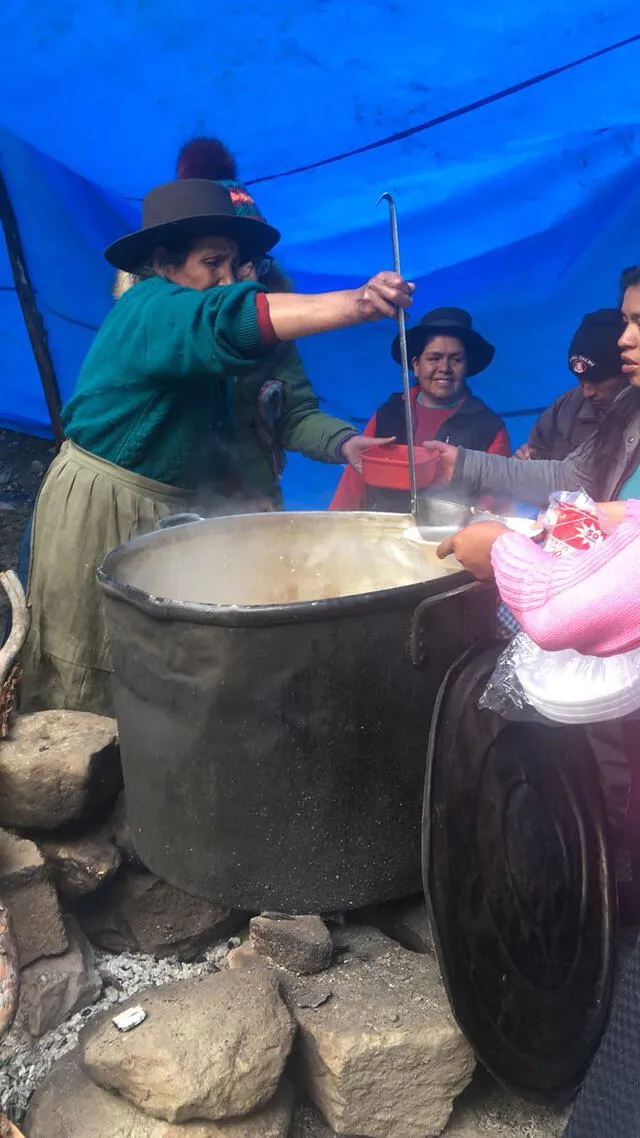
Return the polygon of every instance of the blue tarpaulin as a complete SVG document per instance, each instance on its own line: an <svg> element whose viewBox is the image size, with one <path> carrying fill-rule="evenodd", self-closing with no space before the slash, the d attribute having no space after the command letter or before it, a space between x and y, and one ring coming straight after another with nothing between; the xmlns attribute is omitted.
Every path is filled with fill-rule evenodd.
<svg viewBox="0 0 640 1138"><path fill-rule="evenodd" d="M263 212L285 235L278 257L302 291L354 286L391 262L387 211L375 205L380 192L391 190L397 200L404 273L418 284L413 320L432 305L469 307L477 326L497 345L496 361L472 386L495 410L506 413L514 444L525 436L533 420L522 412L545 405L572 382L565 362L569 339L584 311L616 303L619 270L640 260L640 135L636 76L640 59L640 17L631 2L504 0L463 0L451 7L398 0L308 0L246 0L242 6L161 0L14 0L0 13L0 165L12 200L63 399L69 396L94 330L111 307L112 272L101 257L108 242L139 223L140 199L151 186L172 177L180 144L199 133L218 135L228 143ZM361 423L401 380L388 352L395 328L388 322L306 340L300 345L312 380L327 409ZM49 429L46 405L16 295L6 251L0 236L0 424L43 434ZM289 506L323 506L330 496L337 470L293 456L284 476Z"/></svg>

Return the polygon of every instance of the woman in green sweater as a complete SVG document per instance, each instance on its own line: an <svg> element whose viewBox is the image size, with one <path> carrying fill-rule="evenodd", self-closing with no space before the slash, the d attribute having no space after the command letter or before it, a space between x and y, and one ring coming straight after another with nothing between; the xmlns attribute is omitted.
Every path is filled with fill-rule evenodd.
<svg viewBox="0 0 640 1138"><path fill-rule="evenodd" d="M262 362L250 374L236 376L233 385L233 407L229 422L230 436L217 433L213 447L211 478L203 482L201 499L196 507L206 513L217 512L235 513L284 508L280 480L286 464L286 451L296 451L315 461L338 464L348 463L360 471L360 453L367 443L351 424L322 411L295 343L281 343L274 356ZM243 277L260 283L270 292L292 292L293 286L268 257L243 268ZM114 293L118 299L136 284L135 277L119 272ZM388 438L368 442L384 444Z"/></svg>
<svg viewBox="0 0 640 1138"><path fill-rule="evenodd" d="M360 469L361 435L352 425L320 409L319 402L294 343L281 344L275 359L234 385L234 431L229 443L229 452L241 474L250 498L262 497L277 507L284 505L279 482L286 463L286 451L296 451L313 460L325 463L348 463ZM206 178L220 183L229 191L236 214L265 220L248 188L239 180L236 160L221 140L213 137L197 137L184 144L178 155L176 173L178 178ZM293 285L272 259L268 257L250 267L252 279L259 280L271 292L293 291Z"/></svg>
<svg viewBox="0 0 640 1138"><path fill-rule="evenodd" d="M259 219L237 216L228 191L213 181L193 179L172 182L150 191L143 204L143 228L111 245L105 254L112 266L134 275L139 282L118 301L100 329L82 367L75 394L63 410L66 441L43 481L34 512L28 594L33 622L23 655L22 710L52 707L112 713L109 648L94 569L112 547L153 529L161 518L188 508L203 481L209 478L214 424L223 438L228 434L232 402L231 379L248 375L274 357L281 341L396 315L397 307L409 307L414 287L392 272L380 273L359 289L316 295L269 293L259 283L243 280L243 267L263 257L280 240L278 232Z"/></svg>

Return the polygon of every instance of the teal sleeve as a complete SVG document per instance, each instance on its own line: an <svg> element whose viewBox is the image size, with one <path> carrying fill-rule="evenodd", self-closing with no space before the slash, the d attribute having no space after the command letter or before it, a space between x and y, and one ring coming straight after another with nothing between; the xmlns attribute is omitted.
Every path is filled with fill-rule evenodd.
<svg viewBox="0 0 640 1138"><path fill-rule="evenodd" d="M276 344L268 344L259 323L256 302L257 293L266 290L252 281L201 291L177 286L150 296L145 315L147 347L146 370L160 376L164 373L169 381L200 381L205 377L226 379L233 375L248 374L275 352Z"/></svg>

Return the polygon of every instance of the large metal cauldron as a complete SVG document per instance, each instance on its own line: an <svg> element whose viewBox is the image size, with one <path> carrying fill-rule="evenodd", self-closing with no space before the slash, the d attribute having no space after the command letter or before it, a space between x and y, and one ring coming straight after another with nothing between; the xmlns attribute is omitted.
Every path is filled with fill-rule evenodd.
<svg viewBox="0 0 640 1138"><path fill-rule="evenodd" d="M471 582L455 561L437 562L434 544L411 541L406 516L376 514L274 513L201 521L138 538L109 554L99 571L112 645L115 703L119 725L129 815L137 849L149 869L188 892L246 910L328 911L372 904L418 892L421 886L420 827L427 741L433 705L446 670L469 644L492 633L495 615L494 594Z"/></svg>

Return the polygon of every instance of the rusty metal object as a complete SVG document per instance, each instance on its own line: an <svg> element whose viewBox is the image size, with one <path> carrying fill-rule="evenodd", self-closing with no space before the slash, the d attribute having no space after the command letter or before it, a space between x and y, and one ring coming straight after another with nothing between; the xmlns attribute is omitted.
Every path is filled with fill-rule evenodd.
<svg viewBox="0 0 640 1138"><path fill-rule="evenodd" d="M18 657L23 646L29 629L30 617L24 590L16 574L12 571L0 573L0 584L4 589L10 601L12 616L12 625L10 634L5 644L0 649L0 739L5 738L8 733L11 716L14 709L16 693L21 674Z"/></svg>

